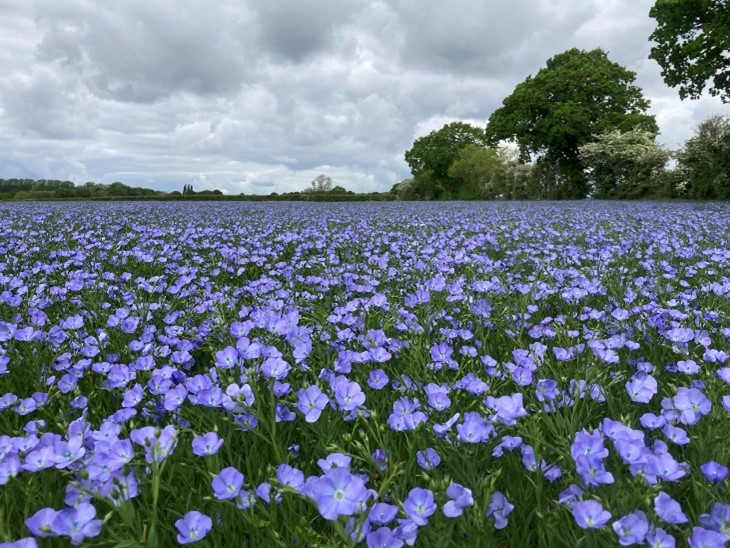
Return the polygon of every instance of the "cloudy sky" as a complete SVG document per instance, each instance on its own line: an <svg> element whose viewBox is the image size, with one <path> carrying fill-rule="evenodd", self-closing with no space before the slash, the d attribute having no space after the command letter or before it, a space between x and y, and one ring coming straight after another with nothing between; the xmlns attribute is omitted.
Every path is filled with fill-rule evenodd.
<svg viewBox="0 0 730 548"><path fill-rule="evenodd" d="M219 188L228 193L263 193L302 190L321 172L351 191L383 191L410 174L402 155L418 137L457 119L483 126L487 118L525 77L538 71L549 57L573 47L606 49L611 59L637 72L637 83L651 101L661 132L660 141L673 149L681 145L700 121L727 108L716 97L684 102L662 82L658 65L648 57L654 21L647 16L654 0L125 0L116 2L92 0L0 0L0 178L23 177L124 183L170 191L192 182L196 190Z"/></svg>

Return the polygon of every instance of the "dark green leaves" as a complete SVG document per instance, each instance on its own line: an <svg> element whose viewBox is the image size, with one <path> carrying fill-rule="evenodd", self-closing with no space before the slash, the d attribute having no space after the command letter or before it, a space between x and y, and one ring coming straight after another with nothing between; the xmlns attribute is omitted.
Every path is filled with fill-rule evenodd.
<svg viewBox="0 0 730 548"><path fill-rule="evenodd" d="M712 95L720 96L724 103L730 101L730 2L726 0L657 0L651 10L649 15L657 21L657 27L649 38L657 43L651 50L650 57L658 62L662 69L662 75L666 84L672 87L679 87L680 98L698 99L709 82L708 92Z"/></svg>

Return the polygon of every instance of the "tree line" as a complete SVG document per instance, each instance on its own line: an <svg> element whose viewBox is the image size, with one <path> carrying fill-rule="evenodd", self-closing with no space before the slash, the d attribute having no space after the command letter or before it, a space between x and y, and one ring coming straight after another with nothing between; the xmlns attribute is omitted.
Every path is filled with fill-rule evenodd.
<svg viewBox="0 0 730 548"><path fill-rule="evenodd" d="M335 185L329 176L319 175L307 187L300 191L280 193L275 192L265 195L247 195L242 193L238 195L225 195L218 189L196 191L191 183L183 185L182 191L165 192L146 188L132 187L119 182L108 184L89 182L77 186L72 181L20 179L0 179L0 200L78 200L101 201L130 200L179 201L205 200L228 201L308 201L325 202L348 201L389 201L397 199L396 194L379 192L357 193L350 191L339 185Z"/></svg>
<svg viewBox="0 0 730 548"><path fill-rule="evenodd" d="M0 200L14 199L21 200L68 199L107 199L119 197L140 197L162 195L163 192L147 188L133 187L120 182L114 182L110 184L104 184L92 182L87 182L78 186L70 181L42 179L38 180L23 178L13 178L9 179L0 179Z"/></svg>
<svg viewBox="0 0 730 548"><path fill-rule="evenodd" d="M413 176L394 186L392 191L402 199L498 199L659 198L730 199L730 118L717 114L702 122L680 150L670 151L656 143L658 127L654 116L648 113L650 102L635 83L636 73L610 60L603 49L586 51L573 48L548 59L545 66L534 76L530 75L491 114L484 129L457 121L416 140L404 156ZM680 98L698 98L704 89L730 103L730 6L728 0L685 1L657 0L649 13L658 23L650 39L656 42L649 56L660 64L666 84L679 88Z"/></svg>
<svg viewBox="0 0 730 548"><path fill-rule="evenodd" d="M693 137L689 138L678 151L669 150L656 142L656 132L640 127L629 129L608 129L596 135L589 134L573 148L556 148L527 162L520 147L513 142L491 144L488 130L460 122L454 122L418 139L405 155L414 176L395 185L391 191L401 199L409 200L470 199L497 199L520 200L597 198L602 199L730 199L730 117L714 115L699 124Z"/></svg>

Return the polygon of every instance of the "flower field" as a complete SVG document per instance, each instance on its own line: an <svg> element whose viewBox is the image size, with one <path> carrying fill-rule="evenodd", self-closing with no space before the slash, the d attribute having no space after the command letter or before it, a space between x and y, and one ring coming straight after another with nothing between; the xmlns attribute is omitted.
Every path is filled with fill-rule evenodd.
<svg viewBox="0 0 730 548"><path fill-rule="evenodd" d="M0 546L209 546L611 546L725 546L730 534L730 208L723 204L573 203L446 203L364 204L268 203L0 204Z"/></svg>

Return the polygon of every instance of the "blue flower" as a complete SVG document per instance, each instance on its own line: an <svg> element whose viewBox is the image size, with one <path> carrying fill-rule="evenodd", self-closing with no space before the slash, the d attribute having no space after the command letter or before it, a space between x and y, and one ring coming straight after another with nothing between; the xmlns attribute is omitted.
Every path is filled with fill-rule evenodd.
<svg viewBox="0 0 730 548"><path fill-rule="evenodd" d="M217 453L223 445L223 439L215 432L208 432L208 433L194 437L192 443L192 449L194 454L202 457L211 456Z"/></svg>
<svg viewBox="0 0 730 548"><path fill-rule="evenodd" d="M674 537L669 534L661 528L651 528L645 538L646 543L653 548L675 548L676 541L675 541Z"/></svg>
<svg viewBox="0 0 730 548"><path fill-rule="evenodd" d="M324 473L336 468L343 468L348 470L352 459L350 456L337 452L329 454L325 459L320 459L316 462Z"/></svg>
<svg viewBox="0 0 730 548"><path fill-rule="evenodd" d="M228 467L221 470L219 474L212 480L211 486L214 492L215 497L220 500L229 500L237 497L242 487L244 479L244 475L234 467Z"/></svg>
<svg viewBox="0 0 730 548"><path fill-rule="evenodd" d="M572 506L571 511L578 526L584 529L603 528L611 518L610 512L606 511L598 501L591 500L575 502Z"/></svg>
<svg viewBox="0 0 730 548"><path fill-rule="evenodd" d="M0 543L0 548L37 548L37 544L36 540L32 537L25 537L27 538L20 539L16 541L10 542L4 542Z"/></svg>
<svg viewBox="0 0 730 548"><path fill-rule="evenodd" d="M516 424L516 420L521 417L527 415L527 411L523 407L523 393L516 393L509 395L503 396L496 398L489 396L484 401L486 406L495 411L495 420L499 421L508 426L512 426Z"/></svg>
<svg viewBox="0 0 730 548"><path fill-rule="evenodd" d="M373 505L368 514L368 520L371 524L379 526L387 526L396 516L398 511L398 507L394 505L385 503L377 503Z"/></svg>
<svg viewBox="0 0 730 548"><path fill-rule="evenodd" d="M289 487L298 492L301 492L304 486L305 479L302 471L287 464L282 464L277 467L277 479L281 484Z"/></svg>
<svg viewBox="0 0 730 548"><path fill-rule="evenodd" d="M74 544L80 544L85 538L98 536L101 530L102 520L98 519L94 519L96 514L96 510L89 502L82 502L76 506L64 509L56 513L51 526L54 533L60 536L68 536Z"/></svg>
<svg viewBox="0 0 730 548"><path fill-rule="evenodd" d="M298 398L297 408L305 417L305 421L309 423L313 423L317 421L330 399L315 385L311 385L306 388L301 389L297 392Z"/></svg>
<svg viewBox="0 0 730 548"><path fill-rule="evenodd" d="M692 534L688 540L688 545L692 548L721 548L725 546L728 539L727 536L710 529L706 529L701 527L693 527Z"/></svg>
<svg viewBox="0 0 730 548"><path fill-rule="evenodd" d="M447 489L446 493L450 500L445 503L442 509L445 516L452 518L462 515L464 508L466 508L474 505L474 501L471 490L457 483L452 483Z"/></svg>
<svg viewBox="0 0 730 548"><path fill-rule="evenodd" d="M416 454L416 458L419 465L422 469L427 471L431 470L435 468L441 463L441 458L434 448L429 447L422 451L418 451Z"/></svg>
<svg viewBox="0 0 730 548"><path fill-rule="evenodd" d="M180 519L174 523L178 531L177 540L179 544L187 544L197 542L203 539L209 533L212 528L212 521L210 517L197 511L189 511Z"/></svg>
<svg viewBox="0 0 730 548"><path fill-rule="evenodd" d="M383 369L375 369L370 372L368 378L368 386L375 390L379 390L384 388L388 384L389 380L388 376Z"/></svg>
<svg viewBox="0 0 730 548"><path fill-rule="evenodd" d="M488 441L494 430L494 426L477 412L468 412L464 414L463 423L456 426L458 439L467 443L478 443Z"/></svg>
<svg viewBox="0 0 730 548"><path fill-rule="evenodd" d="M664 492L662 490L654 499L654 510L658 517L668 524L680 524L685 523L689 520L682 510L678 502Z"/></svg>
<svg viewBox="0 0 730 548"><path fill-rule="evenodd" d="M640 403L649 403L658 390L658 385L656 379L652 376L644 372L639 372L634 375L630 381L626 383L626 389L632 402Z"/></svg>
<svg viewBox="0 0 730 548"><path fill-rule="evenodd" d="M613 529L619 537L619 542L622 546L626 546L636 544L641 544L649 530L649 525L646 516L643 512L638 510L623 517L612 524Z"/></svg>
<svg viewBox="0 0 730 548"><path fill-rule="evenodd" d="M362 405L365 401L365 395L357 382L353 381L349 381L346 377L338 376L333 383L333 388L336 401L340 410L347 411L351 411Z"/></svg>
<svg viewBox="0 0 730 548"><path fill-rule="evenodd" d="M407 516L415 523L420 526L424 526L428 522L428 518L435 512L436 508L433 492L427 489L419 488L412 488L409 492L408 496L404 502L404 510Z"/></svg>
<svg viewBox="0 0 730 548"><path fill-rule="evenodd" d="M404 541L397 537L396 533L387 527L380 527L380 528L367 534L366 541L368 548L399 548L404 545Z"/></svg>
<svg viewBox="0 0 730 548"><path fill-rule="evenodd" d="M334 520L343 515L349 516L357 511L360 503L364 501L367 495L367 490L362 479L352 474L345 468L333 468L317 479L311 487L311 494L318 506L320 514L327 520Z"/></svg>
<svg viewBox="0 0 730 548"><path fill-rule="evenodd" d="M508 515L513 511L514 507L500 491L496 491L491 495L486 515L494 520L494 527L497 529L504 529L508 524Z"/></svg>
<svg viewBox="0 0 730 548"><path fill-rule="evenodd" d="M693 425L697 423L701 417L709 413L712 407L710 400L706 397L702 391L696 388L692 388L680 387L672 400L673 407L678 413L678 419L680 423L687 425Z"/></svg>
<svg viewBox="0 0 730 548"><path fill-rule="evenodd" d="M713 506L709 514L702 514L699 519L700 525L710 530L715 531L723 535L725 541L730 541L730 504L718 502L712 505Z"/></svg>
<svg viewBox="0 0 730 548"><path fill-rule="evenodd" d="M215 366L221 369L232 369L240 364L240 357L237 349L231 346L228 346L215 354L216 359Z"/></svg>
<svg viewBox="0 0 730 548"><path fill-rule="evenodd" d="M729 468L714 461L711 461L699 466L704 476L712 483L720 483L728 476Z"/></svg>
<svg viewBox="0 0 730 548"><path fill-rule="evenodd" d="M25 524L32 534L39 537L50 537L55 536L53 529L53 522L58 512L52 508L42 508L25 520Z"/></svg>

